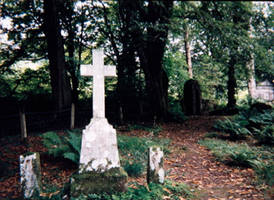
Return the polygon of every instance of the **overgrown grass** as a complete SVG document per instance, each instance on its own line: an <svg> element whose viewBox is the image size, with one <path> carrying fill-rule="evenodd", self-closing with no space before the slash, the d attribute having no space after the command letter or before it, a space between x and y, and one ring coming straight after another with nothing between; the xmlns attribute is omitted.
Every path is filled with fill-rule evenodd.
<svg viewBox="0 0 274 200"><path fill-rule="evenodd" d="M152 126L146 125L137 124L133 124L128 126L129 130L129 131L136 130L141 130L149 132L152 132L154 136L157 136L160 131L161 133L162 129L160 126L156 125L150 125Z"/></svg>
<svg viewBox="0 0 274 200"><path fill-rule="evenodd" d="M273 186L274 180L273 182L274 170L274 153L272 148L266 146L256 147L251 147L246 144L239 144L231 142L221 140L217 139L211 139L207 138L199 141L199 144L205 146L212 151L213 155L215 156L217 160L225 163L235 165L233 166L249 167L253 168L256 172L260 179L271 186Z"/></svg>
<svg viewBox="0 0 274 200"><path fill-rule="evenodd" d="M252 160L256 160L256 154L248 145L244 144L238 144L230 142L231 143L222 140L214 139L207 139L203 140L200 140L199 143L200 144L207 147L209 149L210 149L218 161L235 165L240 166L251 167L252 165Z"/></svg>
<svg viewBox="0 0 274 200"><path fill-rule="evenodd" d="M118 135L118 145L119 151L121 158L121 164L125 169L130 176L139 176L144 172L146 168L148 152L148 148L151 146L160 146L164 149L164 153L168 153L168 146L170 142L168 139L151 138L131 137L122 135Z"/></svg>
<svg viewBox="0 0 274 200"><path fill-rule="evenodd" d="M42 134L43 142L44 145L48 150L49 155L51 155L55 157L63 157L70 160L75 163L77 164L79 163L81 144L81 139L80 130L78 129L73 130L75 131L66 131L67 133L66 135L62 135L62 136L58 135L56 132L52 131Z"/></svg>
<svg viewBox="0 0 274 200"><path fill-rule="evenodd" d="M119 193L110 195L106 194L91 194L87 197L73 198L70 200L158 200L165 199L178 200L183 198L186 199L191 199L195 198L195 197L191 189L188 185L180 183L175 183L171 181L165 181L165 185L156 184L152 183L148 185L148 187L141 185L135 184L135 188L128 188L128 191L124 193Z"/></svg>
<svg viewBox="0 0 274 200"><path fill-rule="evenodd" d="M150 146L161 146L164 150L165 153L168 153L168 146L170 141L168 139L150 138L132 137L130 136L118 135L118 145L119 151L121 158L121 164L130 176L139 176L145 171L147 160L147 151ZM55 132L48 132L42 135L44 144L47 149L49 154L55 157L62 157L70 160L77 164L79 163L80 150L81 146L81 138L80 129L75 131L65 131L68 133L64 135L59 135Z"/></svg>
<svg viewBox="0 0 274 200"><path fill-rule="evenodd" d="M151 183L148 187L134 183L134 187L128 188L128 191L124 193L119 193L110 195L106 194L91 194L87 197L80 197L76 200L141 200L157 200L165 198L177 200L182 197L185 199L191 199L195 197L191 188L185 184L177 183L166 180L164 185ZM121 159L121 164L130 176L140 176L145 170L147 162L147 152L149 147L157 145L162 147L165 153L168 153L168 146L170 142L168 139L150 138L133 137L122 135L118 135L118 146ZM74 152L74 154L79 154L80 150L80 144L81 138L78 130L75 132L67 132L69 133L61 136L54 132L48 132L43 135L45 146L49 149L48 153L54 156L67 158L76 162L77 159L70 159L76 156L66 156L68 152ZM62 199L67 192L65 188L57 194L51 189L46 192L52 194L51 199ZM48 199L48 193L47 196L37 198L39 199ZM71 198L73 200L77 199Z"/></svg>
<svg viewBox="0 0 274 200"><path fill-rule="evenodd" d="M217 131L222 132L229 134L230 139L236 140L240 139L244 139L249 136L250 136L257 140L260 144L274 145L274 110L267 110L259 112L255 109L249 109L241 111L237 116L236 114L232 119L227 118L224 120L218 120L214 125L214 127Z"/></svg>

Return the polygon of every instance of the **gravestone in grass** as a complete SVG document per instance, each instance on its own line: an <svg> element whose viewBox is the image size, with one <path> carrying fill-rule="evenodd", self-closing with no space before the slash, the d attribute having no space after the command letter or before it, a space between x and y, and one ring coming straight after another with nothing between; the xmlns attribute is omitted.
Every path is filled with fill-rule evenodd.
<svg viewBox="0 0 274 200"><path fill-rule="evenodd" d="M151 183L151 182L163 184L164 183L165 175L164 169L163 166L163 154L164 156L162 149L159 147L150 147L149 149L148 158L147 177L147 183Z"/></svg>
<svg viewBox="0 0 274 200"><path fill-rule="evenodd" d="M41 185L41 175L40 158L39 153L29 153L31 154L21 155L20 158L20 178L21 190L25 199L32 199L36 197L40 194L42 188Z"/></svg>
<svg viewBox="0 0 274 200"><path fill-rule="evenodd" d="M79 172L71 178L71 197L77 197L81 195L87 195L93 193L100 193L104 192L109 193L120 191L125 191L127 187L127 173L120 167L120 163L117 142L116 130L110 125L105 117L105 95L104 76L116 76L116 70L115 66L104 66L103 50L99 49L97 50L93 50L93 65L81 65L80 72L82 76L93 76L93 117L90 122L83 131L81 147Z"/></svg>

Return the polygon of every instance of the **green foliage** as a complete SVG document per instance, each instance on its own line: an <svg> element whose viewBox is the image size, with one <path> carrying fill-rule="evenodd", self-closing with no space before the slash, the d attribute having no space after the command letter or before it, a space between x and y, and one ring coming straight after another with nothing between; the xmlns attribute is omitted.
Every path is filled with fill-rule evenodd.
<svg viewBox="0 0 274 200"><path fill-rule="evenodd" d="M106 194L90 194L87 198L82 196L76 199L77 198L72 198L72 200L156 200L163 199L164 196L169 199L178 200L182 197L185 198L190 199L195 198L195 197L189 186L185 184L179 183L175 183L171 181L166 181L163 185L151 183L146 187L142 185L135 184L135 188L128 188L128 191L124 193L119 193L110 195Z"/></svg>
<svg viewBox="0 0 274 200"><path fill-rule="evenodd" d="M182 108L179 102L180 101L170 100L169 105L169 113L171 116L172 121L181 122L183 122L187 120L187 119L186 115L182 112ZM172 99L171 97L170 99Z"/></svg>
<svg viewBox="0 0 274 200"><path fill-rule="evenodd" d="M225 142L225 141L213 139L207 139L199 141L199 145L200 144L207 147L207 148L211 150L218 160L227 163L233 164L233 165L249 167L252 166L252 161L257 159L256 153L247 145L245 144L234 144Z"/></svg>
<svg viewBox="0 0 274 200"><path fill-rule="evenodd" d="M0 75L0 97L12 97L19 101L23 100L27 100L34 96L41 95L49 94L50 93L49 78L49 73L48 73L46 68L44 67L40 67L39 69L35 70L30 69L20 70L15 70L14 69L13 74L7 75L8 74L2 75ZM20 63L21 65L25 65L27 68L27 64Z"/></svg>
<svg viewBox="0 0 274 200"><path fill-rule="evenodd" d="M123 167L125 171L126 171L128 175L132 177L136 177L141 176L144 170L144 165L140 162L136 162L130 163L129 161L125 161L125 164L123 164Z"/></svg>
<svg viewBox="0 0 274 200"><path fill-rule="evenodd" d="M166 139L160 139L154 138L154 139L134 137L118 135L118 146L120 153L121 157L121 163L130 176L140 176L144 172L145 166L147 162L147 152L149 147L152 146L159 145L163 147L165 153L169 152L168 151L167 147L170 141ZM62 157L70 160L77 164L79 163L79 159L81 144L81 136L79 133L79 130L74 131L67 131L69 136L65 135L60 136L55 132L49 132L42 134L44 146L48 149L48 153L56 157ZM147 129L147 127L140 127Z"/></svg>
<svg viewBox="0 0 274 200"><path fill-rule="evenodd" d="M62 157L68 159L77 164L79 163L79 159L81 144L81 137L79 133L74 132L70 131L66 131L69 133L69 137L65 136L60 136L55 132L49 132L45 133L42 135L43 139L43 143L44 145L48 150L49 154L54 156L55 157Z"/></svg>
<svg viewBox="0 0 274 200"><path fill-rule="evenodd" d="M171 98L180 99L183 95L183 89L185 81L189 78L188 76L186 64L185 57L178 49L173 47L170 45L165 54L164 61L164 68L166 72L169 79L169 87L168 91L169 95Z"/></svg>
<svg viewBox="0 0 274 200"><path fill-rule="evenodd" d="M246 128L242 126L241 122L233 121L227 118L228 119L222 120L217 120L213 127L218 131L224 132L229 134L232 140L233 139L235 140L240 139L244 139L247 135L251 134L249 130Z"/></svg>
<svg viewBox="0 0 274 200"><path fill-rule="evenodd" d="M237 117L236 115L235 121L239 121L246 122L242 124L242 125L248 128L252 133L252 135L259 143L273 145L274 143L274 128L273 124L274 120L274 111L272 110L266 110L261 113L262 112L259 112L255 109L248 109L250 110L242 111Z"/></svg>
<svg viewBox="0 0 274 200"><path fill-rule="evenodd" d="M274 178L273 180L274 174L274 164L273 162L269 164L266 164L261 162L261 163L257 164L259 163L254 163L254 166L255 170L259 177L260 178L265 181L267 185L273 186L274 184Z"/></svg>
<svg viewBox="0 0 274 200"><path fill-rule="evenodd" d="M219 135L221 135L216 132L209 132L211 133L206 133L204 137L207 138L218 138Z"/></svg>
<svg viewBox="0 0 274 200"><path fill-rule="evenodd" d="M161 127L156 125L154 126L150 126L138 124L132 124L134 125L129 125L129 129L130 131L133 130L142 130L146 131L151 132L155 135L157 135L160 131L161 133L162 129Z"/></svg>
<svg viewBox="0 0 274 200"><path fill-rule="evenodd" d="M254 127L260 127L264 125L269 125L273 124L274 120L274 111L265 111L262 113L255 113L255 114L250 116L248 120L249 120L250 124Z"/></svg>
<svg viewBox="0 0 274 200"><path fill-rule="evenodd" d="M146 138L136 137L130 136L118 135L118 144L119 152L121 156L121 164L127 172L130 175L134 176L138 176L142 174L144 172L145 166L147 162L147 158L148 148L152 146L161 146L166 154L167 153L168 153L167 145L168 147L170 141L166 139L150 138Z"/></svg>
<svg viewBox="0 0 274 200"><path fill-rule="evenodd" d="M47 132L42 135L43 141L44 146L48 149L48 152L49 154L54 156L55 157L62 157L62 156L65 152L69 151L69 147L64 142L56 132L50 131L51 132Z"/></svg>
<svg viewBox="0 0 274 200"><path fill-rule="evenodd" d="M256 129L257 128L253 128L253 132L252 133L255 138L256 139L257 139L259 143L273 145L274 143L274 125L266 125L268 126L264 126L262 130Z"/></svg>
<svg viewBox="0 0 274 200"><path fill-rule="evenodd" d="M274 182L273 179L274 171L273 152L273 148L266 146L254 147L250 147L246 144L229 143L225 141L214 139L206 139L204 140L200 140L198 144L205 146L212 151L217 160L226 163L244 167L249 167L253 168L256 172L259 178L266 183L272 187Z"/></svg>

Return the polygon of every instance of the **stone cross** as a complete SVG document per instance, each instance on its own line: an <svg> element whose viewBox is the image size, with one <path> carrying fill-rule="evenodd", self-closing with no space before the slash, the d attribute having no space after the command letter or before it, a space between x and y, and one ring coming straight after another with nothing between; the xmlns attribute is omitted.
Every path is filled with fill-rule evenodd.
<svg viewBox="0 0 274 200"><path fill-rule="evenodd" d="M88 196L89 194L106 192L109 193L121 191L122 192L126 190L127 186L127 174L120 165L119 153L118 151L116 131L111 124L110 125L105 117L105 99L104 76L116 76L115 66L104 66L103 50L99 49L97 50L93 50L93 65L81 65L80 71L82 76L93 76L93 117L82 133L81 148L79 166L79 173L74 174L70 183L70 196L77 198L81 195Z"/></svg>
<svg viewBox="0 0 274 200"><path fill-rule="evenodd" d="M81 76L93 76L93 118L105 118L105 92L104 77L107 76L111 77L112 76L116 76L116 67L114 66L108 65L104 66L104 53L102 49L95 49L97 50L93 50L93 65L81 65L80 72Z"/></svg>

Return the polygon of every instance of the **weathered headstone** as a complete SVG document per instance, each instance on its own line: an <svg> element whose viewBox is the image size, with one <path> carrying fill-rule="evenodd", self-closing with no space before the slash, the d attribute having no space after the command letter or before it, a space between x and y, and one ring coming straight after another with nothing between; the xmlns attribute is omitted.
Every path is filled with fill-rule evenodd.
<svg viewBox="0 0 274 200"><path fill-rule="evenodd" d="M32 154L22 155L20 157L20 177L21 189L23 193L24 198L27 199L31 199L35 196L40 194L41 190L41 175L40 158L39 153L30 153Z"/></svg>
<svg viewBox="0 0 274 200"><path fill-rule="evenodd" d="M80 156L80 161L79 172L72 177L71 182L71 194L74 198L81 194L86 195L93 193L109 192L110 193L114 191L126 191L127 175L125 171L120 167L120 163L117 142L116 130L110 125L105 117L105 97L104 76L116 76L116 70L115 66L104 66L103 50L99 49L100 50L93 50L93 66L87 65L81 65L80 72L82 76L93 76L93 117L89 125L83 130L81 151Z"/></svg>
<svg viewBox="0 0 274 200"><path fill-rule="evenodd" d="M164 182L165 176L165 172L163 166L163 154L164 156L162 149L159 147L150 147L149 150L148 158L147 177L147 182L150 183L152 182L157 183L163 184Z"/></svg>
<svg viewBox="0 0 274 200"><path fill-rule="evenodd" d="M189 79L191 80L186 81L185 85L184 86L184 93L183 104L184 110L186 115L200 115L201 113L201 93L200 86L197 80Z"/></svg>

